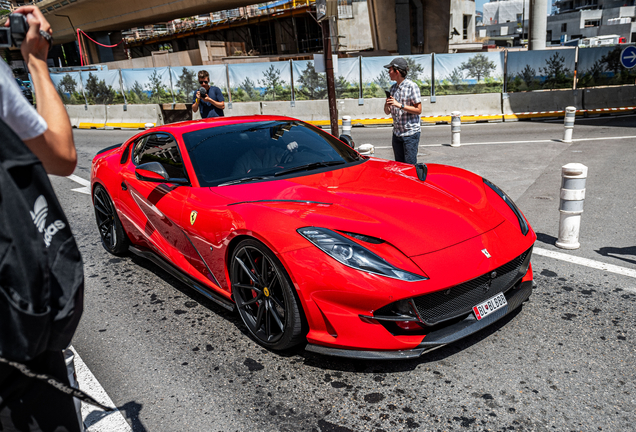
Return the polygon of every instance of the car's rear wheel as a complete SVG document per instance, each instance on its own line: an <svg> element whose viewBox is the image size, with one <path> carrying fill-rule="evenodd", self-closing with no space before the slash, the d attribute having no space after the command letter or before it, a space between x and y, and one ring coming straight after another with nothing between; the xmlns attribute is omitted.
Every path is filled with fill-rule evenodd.
<svg viewBox="0 0 636 432"><path fill-rule="evenodd" d="M261 345L274 350L281 350L289 348L302 342L304 338L301 312L288 275L280 262L270 250L261 243L255 240L247 239L238 244L233 253L230 265L230 274L233 294L240 316L251 334Z"/></svg>
<svg viewBox="0 0 636 432"><path fill-rule="evenodd" d="M117 215L116 210L108 193L104 187L97 185L94 190L93 199L96 220L101 239L102 244L107 251L115 255L124 255L128 249L129 240L125 232Z"/></svg>

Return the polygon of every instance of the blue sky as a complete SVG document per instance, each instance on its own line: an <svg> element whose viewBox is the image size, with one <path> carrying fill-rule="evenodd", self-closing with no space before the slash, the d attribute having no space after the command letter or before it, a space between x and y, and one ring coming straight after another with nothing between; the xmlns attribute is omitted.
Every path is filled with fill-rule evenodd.
<svg viewBox="0 0 636 432"><path fill-rule="evenodd" d="M483 11L483 4L484 4L490 1L488 0L475 0L475 4L477 12L478 11ZM553 0L548 0L548 4L552 6ZM551 6L547 9L551 10Z"/></svg>

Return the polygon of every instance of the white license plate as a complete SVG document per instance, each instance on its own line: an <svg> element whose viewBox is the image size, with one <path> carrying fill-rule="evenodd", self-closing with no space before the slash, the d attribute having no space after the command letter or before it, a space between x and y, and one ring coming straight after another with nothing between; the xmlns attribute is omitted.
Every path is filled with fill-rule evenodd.
<svg viewBox="0 0 636 432"><path fill-rule="evenodd" d="M507 305L507 302L504 294L501 293L493 297L480 304L473 307L474 314L477 320L480 320L497 310Z"/></svg>

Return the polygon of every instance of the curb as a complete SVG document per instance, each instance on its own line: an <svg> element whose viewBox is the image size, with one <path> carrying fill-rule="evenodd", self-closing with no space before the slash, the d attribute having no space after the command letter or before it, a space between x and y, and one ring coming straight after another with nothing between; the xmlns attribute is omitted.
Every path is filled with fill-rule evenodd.
<svg viewBox="0 0 636 432"><path fill-rule="evenodd" d="M472 115L462 115L461 118L462 123L496 122L523 120L537 118L561 118L565 116L565 110L548 111L524 112L508 114ZM591 116L607 114L626 114L632 112L636 112L636 107L632 106L628 107L605 108L593 109L581 109L576 111L576 116ZM392 117L383 117L381 118L351 119L352 126L392 125ZM436 116L421 116L421 124L451 123L451 115L438 115ZM330 120L315 120L306 122L316 126L330 126ZM341 125L343 121L339 120L337 124Z"/></svg>

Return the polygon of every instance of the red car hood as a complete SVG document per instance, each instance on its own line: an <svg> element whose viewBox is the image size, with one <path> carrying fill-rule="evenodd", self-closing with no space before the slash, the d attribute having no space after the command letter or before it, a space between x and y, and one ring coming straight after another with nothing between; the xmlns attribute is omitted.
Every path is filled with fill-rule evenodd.
<svg viewBox="0 0 636 432"><path fill-rule="evenodd" d="M289 215L288 210L297 210L299 205L304 207L303 211L290 212L297 216L298 224L294 229L305 226L315 226L370 235L388 241L408 256L420 255L449 247L489 231L503 222L504 218L488 204L481 177L461 169L438 165L429 165L426 182L419 181L413 166L377 159L372 159L356 166L285 180L263 182L212 188L214 192L227 198L233 203L246 202L278 209ZM309 208L298 201L307 201L324 204L313 205ZM233 205L233 209L240 212L239 206Z"/></svg>

